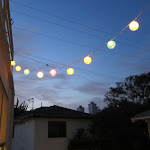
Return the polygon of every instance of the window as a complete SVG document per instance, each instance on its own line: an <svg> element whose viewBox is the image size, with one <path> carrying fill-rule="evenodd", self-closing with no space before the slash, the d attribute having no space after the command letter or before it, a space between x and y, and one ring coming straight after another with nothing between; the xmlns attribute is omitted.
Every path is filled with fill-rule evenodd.
<svg viewBox="0 0 150 150"><path fill-rule="evenodd" d="M58 121L60 122L56 121L49 121L48 124L48 138L59 137L66 137L66 122Z"/></svg>

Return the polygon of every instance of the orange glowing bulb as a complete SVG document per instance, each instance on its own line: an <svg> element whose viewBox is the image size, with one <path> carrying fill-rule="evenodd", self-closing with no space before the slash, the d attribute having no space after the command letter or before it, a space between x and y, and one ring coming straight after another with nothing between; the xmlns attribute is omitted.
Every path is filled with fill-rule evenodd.
<svg viewBox="0 0 150 150"><path fill-rule="evenodd" d="M53 70L50 70L50 75L52 76L56 76L57 73L55 69L51 69Z"/></svg>
<svg viewBox="0 0 150 150"><path fill-rule="evenodd" d="M138 30L139 26L139 23L136 21L132 21L129 25L129 29L132 31L134 31Z"/></svg>
<svg viewBox="0 0 150 150"><path fill-rule="evenodd" d="M38 79L39 78L43 78L44 75L42 71L39 71L37 74Z"/></svg>
<svg viewBox="0 0 150 150"><path fill-rule="evenodd" d="M87 64L91 64L92 60L92 58L88 56L87 55L84 59L84 63Z"/></svg>
<svg viewBox="0 0 150 150"><path fill-rule="evenodd" d="M16 66L15 70L18 72L21 71L21 66Z"/></svg>

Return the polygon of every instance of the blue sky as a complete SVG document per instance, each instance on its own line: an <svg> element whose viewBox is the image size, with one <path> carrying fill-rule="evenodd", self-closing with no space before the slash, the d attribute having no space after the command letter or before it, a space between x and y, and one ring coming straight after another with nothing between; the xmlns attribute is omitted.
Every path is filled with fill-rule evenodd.
<svg viewBox="0 0 150 150"><path fill-rule="evenodd" d="M83 105L87 109L88 103L92 101L96 102L99 107L102 108L106 105L103 101L104 96L111 86L115 86L115 82L122 81L128 76L149 72L150 52L150 32L149 28L150 24L150 9L146 10L138 20L140 27L136 32L132 32L127 28L119 37L115 39L116 44L116 48L112 50L108 49L106 46L91 56L93 61L91 65L85 65L82 61L71 66L75 69L75 74L69 77L66 73L67 67L58 70L56 77L49 77L49 70L62 66L62 64L68 65L88 55L97 48L101 47L102 44L107 42L119 32L139 14L141 9L145 7L150 1L130 0L123 1L117 0L107 0L103 1L95 0L94 1L88 0L45 0L44 2L39 0L35 1L27 0L28 1L18 0L20 1L15 0L10 2L11 16L14 22L12 26L13 31L13 35L15 55L15 61L23 68L21 72L14 72L15 93L27 99L34 97L35 102L34 107L39 107L42 101L43 106L57 105L70 108L75 109L80 105ZM42 69L45 75L43 79L38 79L35 74ZM32 72L27 76L23 75L23 69L29 68ZM19 97L22 102L23 98ZM46 66L47 63L50 66Z"/></svg>

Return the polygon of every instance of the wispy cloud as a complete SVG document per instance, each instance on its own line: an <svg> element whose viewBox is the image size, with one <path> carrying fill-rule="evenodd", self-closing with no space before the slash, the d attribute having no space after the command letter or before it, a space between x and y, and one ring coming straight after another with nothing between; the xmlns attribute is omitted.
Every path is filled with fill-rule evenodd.
<svg viewBox="0 0 150 150"><path fill-rule="evenodd" d="M94 97L90 99L92 100L91 101L95 103L96 103L99 108L103 108L108 105L105 103L103 98L99 97Z"/></svg>
<svg viewBox="0 0 150 150"><path fill-rule="evenodd" d="M15 47L19 48L18 49L22 48L20 49L27 48L25 47L31 43L32 42L30 42L32 38L32 35L29 33L25 32L21 32L17 30L14 29L13 32L14 46Z"/></svg>
<svg viewBox="0 0 150 150"><path fill-rule="evenodd" d="M100 83L94 82L89 82L85 84L77 87L74 89L76 90L83 93L93 95L100 95L101 96L105 94L108 89L108 86L111 84L107 83L104 83L100 82L102 83L98 82Z"/></svg>
<svg viewBox="0 0 150 150"><path fill-rule="evenodd" d="M149 65L149 61L143 61L140 59L138 60L134 60L136 61L130 60L126 61L122 60L120 60L120 64L119 62L118 66L120 69L120 70L124 69L125 70L130 70L132 76L132 72L133 74L137 73L135 74L140 73L144 73L149 72L150 68Z"/></svg>

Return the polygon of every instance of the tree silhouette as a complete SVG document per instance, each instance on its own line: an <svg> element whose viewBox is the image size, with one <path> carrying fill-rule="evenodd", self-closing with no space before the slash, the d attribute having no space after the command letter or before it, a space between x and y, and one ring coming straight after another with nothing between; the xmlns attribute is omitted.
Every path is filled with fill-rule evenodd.
<svg viewBox="0 0 150 150"><path fill-rule="evenodd" d="M124 82L117 82L116 84L117 86L115 88L111 87L109 92L106 93L104 101L109 105L107 106L117 107L121 101L127 101L139 104L148 105L150 104L150 73L148 73L146 74L138 75L127 77Z"/></svg>
<svg viewBox="0 0 150 150"><path fill-rule="evenodd" d="M16 117L25 112L26 110L27 112L28 104L25 103L25 101L20 104L19 103L19 99L17 98L16 104L14 106L14 117Z"/></svg>
<svg viewBox="0 0 150 150"><path fill-rule="evenodd" d="M99 142L99 148L102 150L111 150L109 149L122 150L146 150L150 149L149 139L147 125L144 121L141 121L133 123L131 121L131 117L139 113L150 109L150 73L139 75L138 75L127 77L124 82L120 82L116 83L116 87L111 87L109 91L109 92L106 93L104 100L107 104L108 106L95 116L95 119L93 120L93 124L90 129L97 138Z"/></svg>

